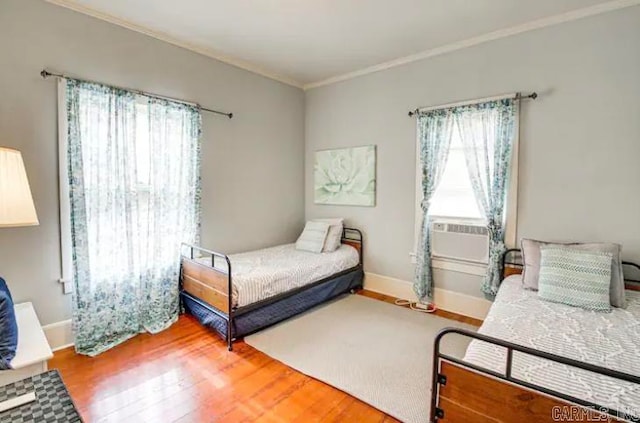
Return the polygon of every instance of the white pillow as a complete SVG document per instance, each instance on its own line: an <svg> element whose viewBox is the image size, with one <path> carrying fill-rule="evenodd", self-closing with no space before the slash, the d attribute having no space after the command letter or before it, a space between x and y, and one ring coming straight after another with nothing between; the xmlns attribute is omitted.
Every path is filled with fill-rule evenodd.
<svg viewBox="0 0 640 423"><path fill-rule="evenodd" d="M336 250L340 247L343 231L343 218L327 218L325 219L313 219L312 222L322 222L326 223L330 225L328 233L323 247L322 252L332 252Z"/></svg>
<svg viewBox="0 0 640 423"><path fill-rule="evenodd" d="M296 249L317 253L321 253L329 230L330 224L323 222L318 222L308 221L302 233L296 242Z"/></svg>

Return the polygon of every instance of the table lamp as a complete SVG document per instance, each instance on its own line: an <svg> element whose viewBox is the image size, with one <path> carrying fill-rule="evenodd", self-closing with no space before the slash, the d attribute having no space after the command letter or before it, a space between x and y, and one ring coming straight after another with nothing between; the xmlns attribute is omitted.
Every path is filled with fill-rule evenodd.
<svg viewBox="0 0 640 423"><path fill-rule="evenodd" d="M0 228L27 226L39 225L21 153L16 150L0 147ZM0 402L0 413L36 400L35 392L33 391Z"/></svg>
<svg viewBox="0 0 640 423"><path fill-rule="evenodd" d="M33 201L21 153L19 151L3 147L0 147L0 228L38 225L39 223Z"/></svg>

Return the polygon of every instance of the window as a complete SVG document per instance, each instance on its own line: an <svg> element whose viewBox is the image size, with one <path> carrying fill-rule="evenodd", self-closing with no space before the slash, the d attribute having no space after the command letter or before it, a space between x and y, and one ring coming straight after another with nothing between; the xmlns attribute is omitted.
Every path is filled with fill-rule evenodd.
<svg viewBox="0 0 640 423"><path fill-rule="evenodd" d="M463 145L457 128L454 128L449 153L447 164L441 181L435 193L430 206L429 215L433 217L446 217L460 219L464 219L483 220L482 214L476 201L469 177L463 149Z"/></svg>
<svg viewBox="0 0 640 423"><path fill-rule="evenodd" d="M132 92L100 84L70 79L60 80L59 89L60 212L64 284L71 280L76 299L73 303L75 345L78 352L94 355L143 331L155 333L167 327L177 318L179 310L179 260L181 243L195 243L199 229L199 163L201 117L199 108L183 103L147 96L136 97Z"/></svg>
<svg viewBox="0 0 640 423"><path fill-rule="evenodd" d="M448 222L474 224L483 224L485 220L475 197L470 181L461 138L458 128L454 125L447 164L440 183L433 196L429 211L429 215L432 222ZM506 209L505 241L508 247L516 247L516 226L518 170L518 153L519 141L517 135L514 143L511 167L511 175L508 190ZM422 174L419 156L419 145L416 145L416 180L414 250L410 255L415 263L415 253L418 249L422 222L422 211L421 207L422 197L421 182Z"/></svg>
<svg viewBox="0 0 640 423"><path fill-rule="evenodd" d="M136 170L136 190L138 202L138 215L140 236L144 238L149 237L150 209L151 177L150 178L151 158L150 135L150 127L149 122L150 114L148 101L140 95L136 102L136 124L135 128L136 134L135 142Z"/></svg>
<svg viewBox="0 0 640 423"><path fill-rule="evenodd" d="M151 158L149 118L149 107L148 102L144 97L139 97L136 103L136 161L137 171L136 171L138 191L144 191L148 192L150 188L150 168Z"/></svg>

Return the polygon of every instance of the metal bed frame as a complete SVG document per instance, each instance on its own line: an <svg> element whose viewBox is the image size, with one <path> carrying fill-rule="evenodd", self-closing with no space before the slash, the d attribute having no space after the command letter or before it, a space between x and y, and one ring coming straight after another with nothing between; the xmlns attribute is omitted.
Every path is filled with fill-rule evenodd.
<svg viewBox="0 0 640 423"><path fill-rule="evenodd" d="M566 365L616 379L640 385L640 377L538 350L520 345L497 338L480 334L469 330L454 328L445 328L436 335L434 346L434 350L430 422L436 422L445 419L446 414L444 409L439 407L440 388L447 385L447 376L441 372L441 365L448 362L486 377L494 378L501 381L564 401L566 405L576 404L585 408L592 415L606 415L614 419L620 419L633 422L640 422L640 415L630 415L627 411L610 409L606 407L522 380L512 376L513 356L514 351L537 357L557 363ZM444 337L453 334L495 345L505 348L507 352L505 373L499 373L465 361L442 352L441 343ZM517 262L507 262L507 256L514 253L521 253L521 249L509 249L503 254L501 262L503 278L507 265L522 269L524 264ZM640 279L624 279L632 285L627 285L627 289L640 290ZM623 260L623 265L632 267L640 272L640 265Z"/></svg>
<svg viewBox="0 0 640 423"><path fill-rule="evenodd" d="M242 307L233 306L233 289L232 264L228 255L187 244L182 244L183 250L188 249L188 255L182 254L180 274L180 291L181 305L184 306L185 300L193 302L224 321L225 333L215 329L226 339L229 352L233 350L233 343L236 339L264 329L285 319L291 317L347 292L355 292L363 287L363 263L364 249L362 232L358 229L344 227L341 242L352 246L359 252L359 262L356 266L315 282ZM222 274L226 281L227 296L225 304L228 312L185 291L184 287L185 269L185 258L195 264L195 252L203 253L211 256L211 267L201 266L217 274ZM340 288L321 301L311 302L300 311L288 313L275 321L263 325L259 324L249 331L238 334L236 330L236 319L243 317L250 317L251 313L256 315L267 307L282 304L288 300L294 301L312 289L327 286L342 277L348 277L354 275L351 282L344 288ZM216 259L225 261L228 270L224 273L220 268L216 268Z"/></svg>

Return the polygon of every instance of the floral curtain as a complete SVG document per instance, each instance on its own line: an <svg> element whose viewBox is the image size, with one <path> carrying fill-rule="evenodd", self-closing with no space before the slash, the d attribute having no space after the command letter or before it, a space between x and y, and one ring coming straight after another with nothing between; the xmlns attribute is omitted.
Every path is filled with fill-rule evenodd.
<svg viewBox="0 0 640 423"><path fill-rule="evenodd" d="M480 209L486 218L489 237L489 261L486 274L482 286L482 291L489 296L496 296L500 282L501 257L505 250L504 238L505 232L505 204L511 167L513 145L516 134L516 118L518 110L517 99L503 99L494 101L455 108L454 113L464 148L466 162L472 187Z"/></svg>
<svg viewBox="0 0 640 423"><path fill-rule="evenodd" d="M199 194L200 111L188 105L136 96L130 92L97 84L68 80L66 90L66 106L68 129L68 169L71 211L71 233L74 275L73 322L76 351L89 355L96 355L141 332L156 333L171 325L178 317L178 286L180 242L195 242L199 231Z"/></svg>
<svg viewBox="0 0 640 423"><path fill-rule="evenodd" d="M149 145L150 155L148 200L142 204L148 218L143 219L143 239L146 239L146 247L143 252L145 266L142 281L145 294L146 307L142 322L147 330L154 333L166 328L166 322L175 322L179 306L177 285L179 268L180 246L182 242L197 244L200 224L200 146L201 116L199 110L183 104L150 98L148 105L149 121Z"/></svg>
<svg viewBox="0 0 640 423"><path fill-rule="evenodd" d="M454 116L451 109L440 109L427 112L418 116L418 131L419 153L422 171L421 185L423 198L421 203L422 213L422 220L420 242L417 254L416 276L414 282L414 290L418 298L423 302L433 298L433 280L431 268L430 228L428 212L431 199L440 181L446 167L454 122Z"/></svg>

